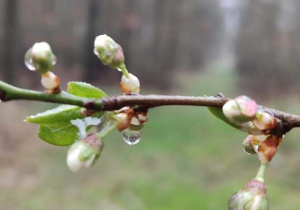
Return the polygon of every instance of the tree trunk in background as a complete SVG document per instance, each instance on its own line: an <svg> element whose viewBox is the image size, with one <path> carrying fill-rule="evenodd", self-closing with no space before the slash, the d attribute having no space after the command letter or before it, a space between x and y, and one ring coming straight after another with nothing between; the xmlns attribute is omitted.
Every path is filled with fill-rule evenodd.
<svg viewBox="0 0 300 210"><path fill-rule="evenodd" d="M172 81L172 73L175 68L177 55L178 33L179 27L177 24L180 10L180 1L172 4L172 0L166 0L164 1L156 0L154 6L154 14L155 34L153 44L152 52L154 56L155 63L154 63L152 68L153 74L152 76L153 80L160 88L165 89L170 88Z"/></svg>
<svg viewBox="0 0 300 210"><path fill-rule="evenodd" d="M99 65L98 58L95 56L93 51L94 47L94 40L97 35L97 22L99 17L97 16L98 12L97 12L99 9L98 0L89 0L88 7L88 12L87 23L86 21L87 26L85 38L84 49L82 50L82 54L84 70L84 80L87 81L93 81L95 77L97 68L99 68L95 66L100 66L101 68L101 65Z"/></svg>
<svg viewBox="0 0 300 210"><path fill-rule="evenodd" d="M279 31L277 22L279 14L279 5L277 1L252 0L254 1L248 1L245 11L242 14L242 18L236 51L237 53L237 70L241 79L240 86L251 94L257 95L259 94L263 96L265 94L275 93L284 87L280 86L284 83L284 71L281 70L278 58L280 49L277 42L278 40Z"/></svg>
<svg viewBox="0 0 300 210"><path fill-rule="evenodd" d="M281 65L282 71L286 79L285 87L290 87L293 85L298 85L300 80L300 23L300 1L289 1L284 3L288 3L292 4L287 6L291 9L285 12L291 17L288 17L290 27L286 26L281 31L280 41L280 45L282 49L280 50L281 54Z"/></svg>
<svg viewBox="0 0 300 210"><path fill-rule="evenodd" d="M6 81L12 84L14 83L15 77L14 73L15 71L15 62L16 44L18 43L16 39L17 32L17 28L18 10L17 12L18 6L18 1L16 0L5 0L4 7L2 11L2 12L6 13L4 15L4 26L3 37L1 41L2 44L1 51L0 65L4 72Z"/></svg>

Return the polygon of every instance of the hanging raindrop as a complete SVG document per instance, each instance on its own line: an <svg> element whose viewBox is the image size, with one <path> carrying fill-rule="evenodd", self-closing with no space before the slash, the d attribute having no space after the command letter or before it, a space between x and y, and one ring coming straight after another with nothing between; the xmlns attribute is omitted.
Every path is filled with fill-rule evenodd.
<svg viewBox="0 0 300 210"><path fill-rule="evenodd" d="M29 70L34 71L36 70L36 67L33 65L32 60L32 48L30 48L26 53L24 58L24 62L26 66Z"/></svg>
<svg viewBox="0 0 300 210"><path fill-rule="evenodd" d="M122 132L123 138L124 141L129 145L134 145L138 143L140 141L141 137L141 131L139 130L133 130L127 129Z"/></svg>

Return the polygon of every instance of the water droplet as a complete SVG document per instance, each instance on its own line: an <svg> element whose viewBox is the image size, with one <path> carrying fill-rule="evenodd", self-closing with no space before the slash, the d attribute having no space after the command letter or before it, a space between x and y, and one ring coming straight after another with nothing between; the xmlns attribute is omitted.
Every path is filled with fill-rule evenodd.
<svg viewBox="0 0 300 210"><path fill-rule="evenodd" d="M129 145L134 145L138 143L140 141L141 137L141 131L137 130L133 130L127 129L122 132L123 136L123 140Z"/></svg>
<svg viewBox="0 0 300 210"><path fill-rule="evenodd" d="M36 70L35 66L32 64L32 60L31 56L32 58L31 51L32 53L32 48L30 48L26 53L24 58L24 62L26 66L29 70L34 71Z"/></svg>

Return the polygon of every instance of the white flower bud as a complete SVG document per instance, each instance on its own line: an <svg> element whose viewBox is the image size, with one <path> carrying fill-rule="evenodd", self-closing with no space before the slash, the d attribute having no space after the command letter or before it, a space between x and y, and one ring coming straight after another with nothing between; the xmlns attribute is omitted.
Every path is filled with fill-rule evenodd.
<svg viewBox="0 0 300 210"><path fill-rule="evenodd" d="M52 51L50 46L48 43L44 42L39 42L41 43L35 43L32 48L29 49L25 55L25 63L27 67L31 70L35 70L43 74L51 70L55 64L56 62L56 58Z"/></svg>
<svg viewBox="0 0 300 210"><path fill-rule="evenodd" d="M94 48L94 53L99 57L103 64L110 66L111 68L115 68L117 69L124 65L124 56L123 51L120 45L118 44L111 38L105 34L103 35L97 36L95 39L94 44L95 50Z"/></svg>
<svg viewBox="0 0 300 210"><path fill-rule="evenodd" d="M128 74L129 78L128 78L123 75L121 79L120 86L123 92L127 94L132 93L140 93L140 84L139 79L135 76L132 74L130 73Z"/></svg>
<svg viewBox="0 0 300 210"><path fill-rule="evenodd" d="M54 92L58 91L59 89L60 84L60 80L58 76L57 76L52 72L50 71L46 73L41 75L41 83L46 89L51 91Z"/></svg>
<svg viewBox="0 0 300 210"><path fill-rule="evenodd" d="M236 98L231 100L230 100L224 104L222 108L223 112L227 119L236 124L239 125L246 122L253 120L255 116L257 109L257 105L255 101L250 98L246 96L240 96Z"/></svg>
<svg viewBox="0 0 300 210"><path fill-rule="evenodd" d="M95 134L88 135L84 140L80 140L76 142L72 145L68 151L67 160L67 164L70 169L72 172L76 172L83 167L91 167L99 157L100 153L104 146L103 142L99 139L97 138Z"/></svg>

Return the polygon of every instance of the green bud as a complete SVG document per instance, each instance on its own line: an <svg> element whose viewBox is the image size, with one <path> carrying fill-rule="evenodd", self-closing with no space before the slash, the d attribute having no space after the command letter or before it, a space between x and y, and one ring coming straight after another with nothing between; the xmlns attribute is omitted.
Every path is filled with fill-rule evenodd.
<svg viewBox="0 0 300 210"><path fill-rule="evenodd" d="M29 49L25 55L24 62L28 69L33 71L37 71L40 73L44 74L51 70L55 64L56 62L56 58L52 51L50 46L48 43L44 42L39 42L41 43L36 43Z"/></svg>
<svg viewBox="0 0 300 210"><path fill-rule="evenodd" d="M85 139L81 140L78 141L73 144L68 151L67 160L67 164L71 171L75 173L76 172L83 167L91 167L100 156L102 150L104 146L103 142L94 134L89 134Z"/></svg>
<svg viewBox="0 0 300 210"><path fill-rule="evenodd" d="M239 125L246 122L250 121L254 119L257 111L257 105L255 101L250 98L246 96L240 96L236 98L231 100L230 100L223 105L222 109L224 114L230 121Z"/></svg>
<svg viewBox="0 0 300 210"><path fill-rule="evenodd" d="M228 210L268 210L269 208L266 192L266 188L265 183L254 179L247 183L245 187L234 194L233 194L228 202Z"/></svg>
<svg viewBox="0 0 300 210"><path fill-rule="evenodd" d="M95 46L94 53L100 58L101 62L105 65L108 65L109 67L118 69L122 67L123 64L124 66L124 56L123 51L120 45L118 44L111 38L105 34L103 35L97 36L94 42L94 48Z"/></svg>

